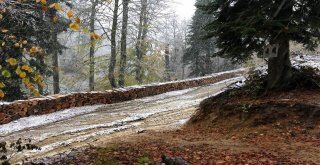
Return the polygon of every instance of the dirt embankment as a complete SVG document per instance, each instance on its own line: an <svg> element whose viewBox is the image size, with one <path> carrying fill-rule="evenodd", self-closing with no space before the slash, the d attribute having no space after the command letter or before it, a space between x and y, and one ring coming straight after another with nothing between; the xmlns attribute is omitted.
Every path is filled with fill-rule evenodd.
<svg viewBox="0 0 320 165"><path fill-rule="evenodd" d="M282 123L286 126L292 127L300 127L306 129L316 129L320 124L319 120L320 118L320 90L295 90L288 92L273 92L261 97L253 97L236 95L230 97L232 91L225 92L217 97L208 98L201 103L200 109L192 118L190 122L191 123L201 126L213 127L223 127L231 129L246 128L256 128L260 126L269 126L274 124L278 125Z"/></svg>

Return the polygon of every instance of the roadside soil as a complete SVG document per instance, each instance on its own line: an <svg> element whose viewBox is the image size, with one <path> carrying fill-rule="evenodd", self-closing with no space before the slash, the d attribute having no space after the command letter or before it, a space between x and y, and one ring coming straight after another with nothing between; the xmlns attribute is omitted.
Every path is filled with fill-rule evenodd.
<svg viewBox="0 0 320 165"><path fill-rule="evenodd" d="M180 157L193 165L237 164L320 164L320 91L315 90L311 91L297 90L287 92L275 92L259 98L243 97L233 97L227 99L223 96L209 98L202 102L200 108L195 113L188 123L179 128L163 129L147 129L134 134L106 140L98 141L89 148L72 151L69 155L52 157L52 164L89 164L102 165L113 164L117 165L126 164L155 164L161 161L161 156Z"/></svg>

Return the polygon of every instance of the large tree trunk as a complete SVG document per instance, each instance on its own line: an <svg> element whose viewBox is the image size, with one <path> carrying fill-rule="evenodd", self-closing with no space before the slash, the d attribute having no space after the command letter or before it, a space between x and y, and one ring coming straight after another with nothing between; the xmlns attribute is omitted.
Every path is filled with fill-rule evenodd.
<svg viewBox="0 0 320 165"><path fill-rule="evenodd" d="M272 39L272 43L279 44L279 47L278 56L274 58L270 58L268 62L268 80L267 89L271 90L274 89L279 89L287 87L292 80L293 73L292 72L292 66L290 60L290 46L288 37L286 33L287 32L282 31L282 32L274 34L273 35ZM286 3L286 0L283 0L278 8L278 9L274 15L274 19L277 20L287 20L282 22L285 25L289 25L289 22L290 23L288 19L292 15L293 9L292 3L288 6L289 2Z"/></svg>
<svg viewBox="0 0 320 165"><path fill-rule="evenodd" d="M127 52L126 54L127 44L127 33L128 15L128 10L129 1L131 0L123 0L123 19L122 23L121 38L121 53L120 64L119 79L119 83L118 81L119 86L124 87L125 85L125 76L126 62Z"/></svg>
<svg viewBox="0 0 320 165"><path fill-rule="evenodd" d="M268 89L276 89L285 87L290 83L292 76L292 66L290 61L289 48L289 40L284 40L279 42L279 46L278 57L272 58L269 59L268 64Z"/></svg>
<svg viewBox="0 0 320 165"><path fill-rule="evenodd" d="M90 62L89 84L89 90L92 91L93 91L95 86L94 81L95 62L94 60L95 48L95 42L94 38L91 37L90 41L90 49L89 56ZM97 1L95 0L94 0L90 2L92 2L92 4L90 20L90 32L93 33L95 32L95 21L96 9Z"/></svg>
<svg viewBox="0 0 320 165"><path fill-rule="evenodd" d="M116 62L116 51L117 53L116 47L117 49L116 42L116 36L117 30L118 18L119 0L115 0L113 15L113 19L111 33L111 54L109 66L108 77L111 87L115 88L117 85L116 83L114 74Z"/></svg>
<svg viewBox="0 0 320 165"><path fill-rule="evenodd" d="M137 58L136 67L136 74L135 78L141 85L142 81L142 66L143 56L145 55L146 51L146 41L145 41L147 33L147 21L148 23L147 16L147 0L141 0L141 9L139 21L138 34L136 46L136 54Z"/></svg>

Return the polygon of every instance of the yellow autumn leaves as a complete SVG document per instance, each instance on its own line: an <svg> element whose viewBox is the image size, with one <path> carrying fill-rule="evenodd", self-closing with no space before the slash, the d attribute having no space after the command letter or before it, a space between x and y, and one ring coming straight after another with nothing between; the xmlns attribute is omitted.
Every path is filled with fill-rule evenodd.
<svg viewBox="0 0 320 165"><path fill-rule="evenodd" d="M34 46L27 50L28 49L24 48L24 45L28 44L27 43L27 42L25 39L24 41L17 43L16 43L12 46L17 49L23 49L25 53L30 53L32 55L38 53L44 53L44 50L38 47L36 47ZM1 47L5 46L6 43L4 42L1 43L3 44L0 44L0 46L3 46ZM10 59L10 64L15 62L14 61L13 59Z"/></svg>
<svg viewBox="0 0 320 165"><path fill-rule="evenodd" d="M3 91L3 90L0 89L0 98L3 98L5 95Z"/></svg>
<svg viewBox="0 0 320 165"><path fill-rule="evenodd" d="M37 83L39 86L43 87L44 85L44 78L39 74L33 74L33 69L31 66L27 65L18 66L18 64L17 60L13 58L10 58L6 60L9 65L13 66L17 66L17 67L15 71L16 75L20 78L22 82L29 91L32 92L33 95L38 97L40 94L34 86L32 82L31 83L30 78L32 78L33 82ZM5 94L3 90L6 86L3 82L0 82L0 98L2 98L6 95ZM10 78L12 74L8 70L4 70L0 73L5 77ZM0 66L0 71L2 68L2 66ZM34 75L33 77L31 76Z"/></svg>
<svg viewBox="0 0 320 165"><path fill-rule="evenodd" d="M36 3L40 3L41 2L44 6L47 2L47 0L36 0Z"/></svg>
<svg viewBox="0 0 320 165"><path fill-rule="evenodd" d="M33 71L33 70L30 66L26 65L21 66L23 67L18 66L16 70L16 74L22 79L27 77L27 73L25 72L32 73Z"/></svg>
<svg viewBox="0 0 320 165"><path fill-rule="evenodd" d="M41 49L37 47L31 47L29 51L31 53L29 54L34 54L39 52Z"/></svg>
<svg viewBox="0 0 320 165"><path fill-rule="evenodd" d="M31 78L34 80L32 81L36 83L40 86L43 87L44 85L43 80L44 80L42 76L39 74L34 74L33 72L33 68L30 66L25 64L21 66L19 66L18 60L14 58L9 58L5 61L12 67L16 67L15 71L16 75L20 78L22 82L29 91L35 96L40 96L40 94L36 89L30 79ZM2 70L3 68L0 64L1 75L7 78L11 78L12 77L12 73L10 73L10 71L6 69ZM5 94L3 90L6 86L5 83L1 82L0 83L0 98L6 97L5 96ZM31 76L34 75L33 77Z"/></svg>
<svg viewBox="0 0 320 165"><path fill-rule="evenodd" d="M40 93L36 90L36 85L43 87L44 85L44 78L40 74L35 72L32 66L27 62L31 58L32 55L36 55L45 53L44 49L41 48L36 45L31 45L35 43L30 43L25 39L19 41L18 37L13 34L11 30L1 26L0 31L1 35L4 36L1 40L0 43L1 50L8 50L12 49L12 51L19 51L19 57L16 55L11 55L9 51L4 52L5 55L9 57L3 62L2 67L0 64L0 74L2 81L4 82L0 81L0 99L5 97L5 91L7 90L3 90L9 87L12 81L8 79L20 80L24 86L35 96L40 96ZM49 8L55 10L62 10L62 5L58 3L54 3L48 4L47 0L32 0L36 3L40 4L39 10L46 12ZM4 19L4 14L6 11L6 5L5 8L0 11L0 21ZM70 10L67 14L69 18L73 17L74 13ZM23 61L21 57L22 55L26 56L30 56L25 58L27 61ZM0 3L5 1L0 0ZM5 58L5 56L2 57Z"/></svg>
<svg viewBox="0 0 320 165"><path fill-rule="evenodd" d="M75 15L74 11L70 10L66 12L67 17L72 20L73 18L74 20L69 24L69 28L74 31L77 31L81 29L80 22L81 24L81 21L79 17L75 16ZM57 3L53 3L49 5L49 8L52 8L56 10L62 10L62 8L61 4ZM91 34L90 32L90 37L95 40L97 40L101 39L101 36L93 32ZM47 0L34 0L37 2L35 3L40 3L44 6L47 5ZM59 17L57 16L56 15L53 19L53 22L57 23L59 21ZM87 30L85 29L83 31L85 34ZM45 8L47 7L42 7ZM45 11L47 10L46 8Z"/></svg>
<svg viewBox="0 0 320 165"><path fill-rule="evenodd" d="M81 28L79 24L80 24L80 20L77 16L74 21L71 24L70 22L69 28L73 30L80 30L80 28ZM48 7L54 9L58 11L58 10L62 10L62 8L61 4L57 3L53 3L48 6ZM47 0L35 0L37 4L38 3L41 3L43 5L42 10L46 12L47 10L47 6L46 8L47 2ZM68 18L71 19L73 18L75 14L74 13L72 10L70 10L66 12ZM53 22L57 23L59 21L59 17L57 16L56 15L53 19Z"/></svg>
<svg viewBox="0 0 320 165"><path fill-rule="evenodd" d="M93 32L91 32L90 35L91 38L95 40L100 40L101 38L101 36Z"/></svg>
<svg viewBox="0 0 320 165"><path fill-rule="evenodd" d="M4 93L2 90L5 86L6 85L2 82L0 82L0 98L3 98L5 94Z"/></svg>
<svg viewBox="0 0 320 165"><path fill-rule="evenodd" d="M14 58L10 58L6 61L12 66L18 65L17 64L17 60Z"/></svg>
<svg viewBox="0 0 320 165"><path fill-rule="evenodd" d="M21 79L23 80L22 81L25 86L34 96L39 97L40 95L40 94L30 81L30 79L26 77ZM43 78L40 74L36 74L32 79L34 80L32 81L35 81L39 86L44 87Z"/></svg>
<svg viewBox="0 0 320 165"><path fill-rule="evenodd" d="M74 12L71 10L67 12L67 16L70 18L74 17Z"/></svg>
<svg viewBox="0 0 320 165"><path fill-rule="evenodd" d="M3 76L5 78L16 78L20 79L26 88L35 96L40 96L39 92L36 90L35 85L44 86L44 78L39 74L35 73L32 67L19 60L18 61L18 57L13 57L15 58L9 56L6 60L6 65L3 69L0 64L0 76ZM27 55L31 56L45 53L45 51L41 48L36 45L33 46L26 40L17 41L16 37L12 35L10 29L0 28L0 32L9 37L13 37L12 40L14 42L2 41L0 43L0 47L10 47L18 51L18 50L22 52ZM65 10L64 6L58 3L51 3L46 0L32 0L40 5L39 9L46 13L49 9L52 10L57 10L59 14L65 13L66 17L71 20L69 27L72 30L77 31L82 29L80 25L81 21L79 17L75 15L75 12L69 9ZM84 34L89 34L91 39L100 40L101 36L93 32L89 33L88 27L86 27L82 30ZM0 82L0 98L6 97L3 90L7 86L2 82ZM58 24L59 20L59 16L55 16L52 21ZM4 16L0 12L0 22Z"/></svg>
<svg viewBox="0 0 320 165"><path fill-rule="evenodd" d="M35 83L42 87L44 87L44 78L39 74L38 73L36 74L33 73L33 68L30 66L25 64L21 66L18 65L18 63L17 59L13 58L10 58L5 61L12 67L16 67L15 71L16 75L20 78L22 82L29 91L35 96L40 96L40 94L34 86L33 83ZM0 64L1 75L7 78L10 78L12 75L9 70L2 70L3 68ZM0 98L6 97L5 96L5 94L3 90L6 86L5 83L1 82L0 83ZM30 79L31 77L33 81L31 83ZM33 74L33 78L32 76Z"/></svg>
<svg viewBox="0 0 320 165"><path fill-rule="evenodd" d="M22 79L27 77L27 73L32 73L33 71L32 67L31 67L27 65L21 65L23 66L18 66L15 71L18 76ZM12 66L16 66L17 64L17 60L14 58L11 58L7 59L7 62ZM11 78L11 73L9 71L5 70L2 73L2 75L9 78L10 76Z"/></svg>
<svg viewBox="0 0 320 165"><path fill-rule="evenodd" d="M61 10L62 8L62 6L58 3L53 3L48 6L51 8L53 8L57 10ZM40 4L45 5L47 4L47 0L35 0L37 4L38 3L42 3Z"/></svg>
<svg viewBox="0 0 320 165"><path fill-rule="evenodd" d="M62 6L58 3L54 3L50 5L49 4L49 8L54 8L56 10L61 10L62 8Z"/></svg>
<svg viewBox="0 0 320 165"><path fill-rule="evenodd" d="M70 29L73 30L80 30L80 28L81 28L79 24L80 24L81 21L79 17L76 17L74 21L75 22L72 22L69 26Z"/></svg>

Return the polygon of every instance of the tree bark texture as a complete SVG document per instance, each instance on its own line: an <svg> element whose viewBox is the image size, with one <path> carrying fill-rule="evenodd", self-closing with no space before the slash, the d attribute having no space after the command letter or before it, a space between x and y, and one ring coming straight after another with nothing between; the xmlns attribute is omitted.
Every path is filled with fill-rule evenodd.
<svg viewBox="0 0 320 165"><path fill-rule="evenodd" d="M45 65L44 56L38 56L37 55L36 60L38 64L37 70L38 70L41 75L41 76L45 77L46 76L45 73L46 69L42 67L46 66ZM43 86L39 85L38 86L38 90L41 95L44 95L44 90ZM42 10L38 11L40 12L40 19L43 20L44 18L44 14Z"/></svg>
<svg viewBox="0 0 320 165"><path fill-rule="evenodd" d="M52 52L52 59L53 77L53 90L54 94L56 94L60 93L60 86L59 65L59 60L58 53L59 55L58 48L58 30L55 24L52 24L52 28L51 26L52 32L51 36ZM53 19L56 15L57 11L55 10L51 10L49 14L49 16L53 21Z"/></svg>
<svg viewBox="0 0 320 165"><path fill-rule="evenodd" d="M121 34L121 42L120 59L120 65L119 76L119 80L118 82L119 86L124 87L125 85L125 73L126 65L127 51L126 53L127 45L127 34L128 16L129 4L130 0L123 0L123 16Z"/></svg>
<svg viewBox="0 0 320 165"><path fill-rule="evenodd" d="M108 73L108 77L111 87L116 88L114 87L118 87L117 86L114 74L116 63L116 56L117 50L116 37L118 21L118 16L119 4L119 0L115 0L114 5L113 15L113 19L111 33L111 55L110 60Z"/></svg>
<svg viewBox="0 0 320 165"><path fill-rule="evenodd" d="M279 44L278 55L278 56L274 58L270 58L268 62L268 80L267 89L279 89L287 87L290 83L291 83L293 74L292 71L292 66L290 60L290 53L289 38L286 34L285 30L281 30L278 32L273 34L273 36L271 42L274 44ZM277 20L283 20L282 24L288 26L290 22L290 17L292 13L293 9L293 8L292 4L291 4L285 0L283 0L280 5L278 9L274 15L274 19ZM285 4L288 3L287 5Z"/></svg>
<svg viewBox="0 0 320 165"><path fill-rule="evenodd" d="M58 40L57 37L58 33L56 29L55 29L53 33L52 34L52 40L54 47L52 59L53 71L53 88L54 94L56 94L60 93L60 82L59 69L60 71L59 66L59 61L58 52L56 47L57 47Z"/></svg>
<svg viewBox="0 0 320 165"><path fill-rule="evenodd" d="M91 37L90 40L90 49L89 56L90 62L89 84L89 89L90 91L94 91L95 84L94 80L95 64L94 56L95 52L95 42L94 38ZM95 22L96 10L97 0L93 0L91 1L92 3L90 19L90 32L93 33L95 32Z"/></svg>
<svg viewBox="0 0 320 165"><path fill-rule="evenodd" d="M170 61L169 52L170 54L169 49L169 45L167 45L165 49L165 79L166 81L170 81L171 78L170 73Z"/></svg>
<svg viewBox="0 0 320 165"><path fill-rule="evenodd" d="M211 57L211 53L210 48L207 48L205 59L205 74L209 74L212 73L212 69L211 64L212 66Z"/></svg>
<svg viewBox="0 0 320 165"><path fill-rule="evenodd" d="M284 40L279 42L279 46L278 57L272 58L269 59L268 64L268 89L271 89L282 88L286 86L290 83L292 76L292 66L290 61L289 48L289 40Z"/></svg>
<svg viewBox="0 0 320 165"><path fill-rule="evenodd" d="M135 79L141 84L143 80L142 81L143 77L142 68L143 56L145 55L146 51L146 38L148 29L147 28L148 19L147 14L147 5L148 1L146 0L141 0L141 8L139 22L138 33L136 45L136 54L137 58L136 65L136 75Z"/></svg>

